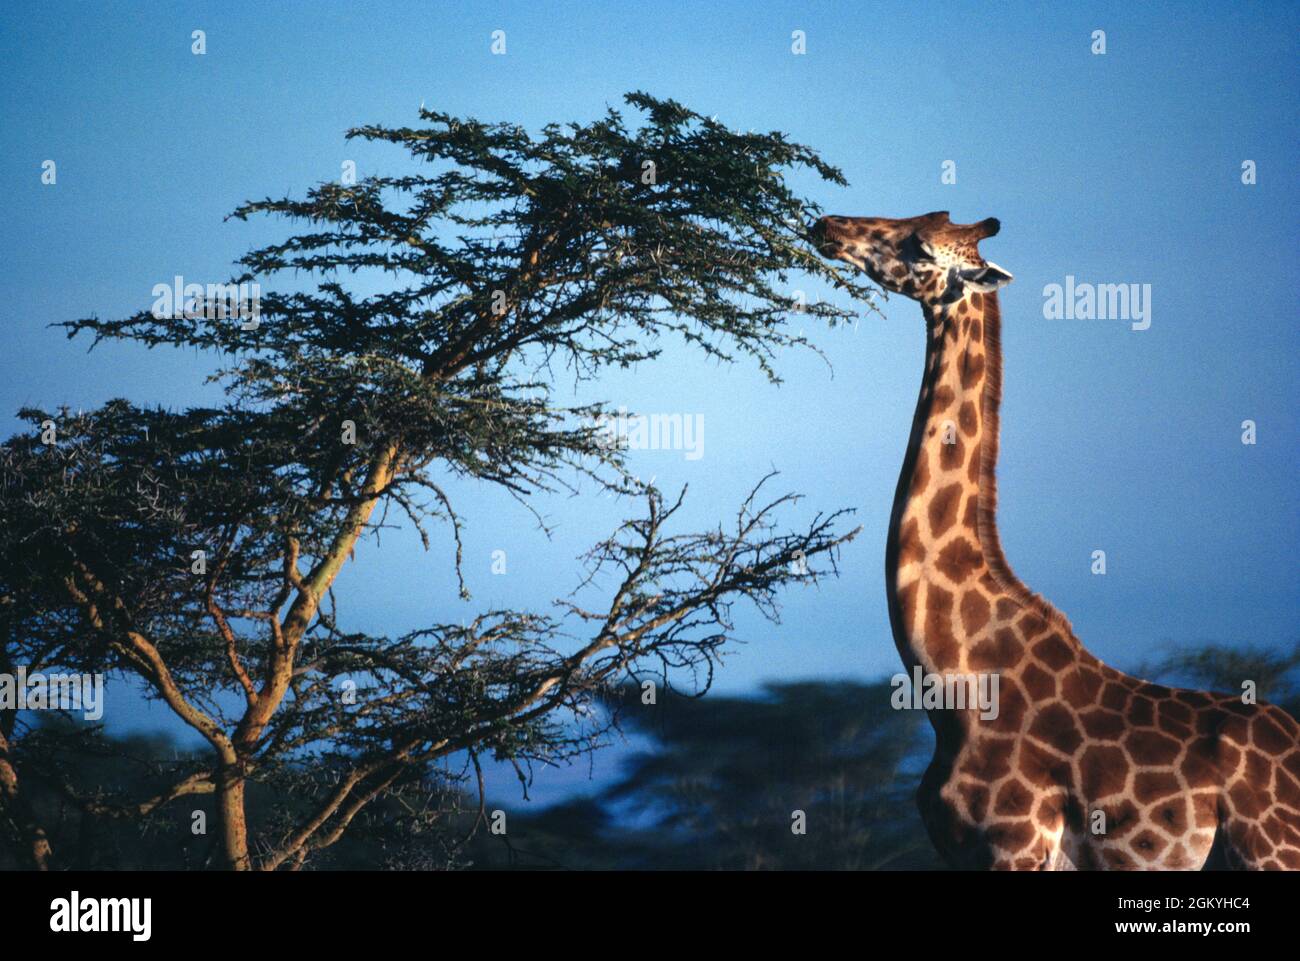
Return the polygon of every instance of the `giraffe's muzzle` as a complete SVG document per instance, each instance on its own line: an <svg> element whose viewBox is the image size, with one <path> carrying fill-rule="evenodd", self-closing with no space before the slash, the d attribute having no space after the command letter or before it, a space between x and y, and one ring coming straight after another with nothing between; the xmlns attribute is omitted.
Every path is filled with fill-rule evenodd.
<svg viewBox="0 0 1300 961"><path fill-rule="evenodd" d="M829 225L829 218L821 217L814 221L807 230L807 239L824 255L830 255L836 252L840 244L830 236Z"/></svg>

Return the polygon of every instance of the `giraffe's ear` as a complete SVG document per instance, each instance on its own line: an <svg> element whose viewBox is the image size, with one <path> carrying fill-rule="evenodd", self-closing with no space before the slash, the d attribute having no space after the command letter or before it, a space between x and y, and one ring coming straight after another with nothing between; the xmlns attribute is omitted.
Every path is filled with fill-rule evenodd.
<svg viewBox="0 0 1300 961"><path fill-rule="evenodd" d="M992 263L987 263L980 267L960 270L960 276L966 287L971 290L983 292L991 292L1011 282L1013 278L1010 273Z"/></svg>

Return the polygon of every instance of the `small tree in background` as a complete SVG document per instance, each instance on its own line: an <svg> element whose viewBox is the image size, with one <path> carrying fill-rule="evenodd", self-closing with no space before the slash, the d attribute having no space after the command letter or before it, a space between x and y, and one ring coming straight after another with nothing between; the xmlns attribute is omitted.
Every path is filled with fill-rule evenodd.
<svg viewBox="0 0 1300 961"><path fill-rule="evenodd" d="M213 861L233 869L297 867L337 842L367 806L451 776L437 762L454 754L549 762L592 748L605 724L586 706L608 685L648 668L705 687L719 652L732 636L731 605L744 598L774 618L778 588L834 572L838 547L854 535L820 513L799 531L777 532L777 515L797 498L764 498L761 483L725 525L694 535L673 530L681 500L633 480L597 425L603 406L562 407L552 400L554 376L594 379L605 369L655 361L666 338L677 337L715 360L752 359L774 382L777 351L806 343L786 327L791 308L834 324L850 313L823 302L797 306L784 291L794 269L834 282L861 300L871 295L802 244L804 225L816 210L784 182L797 167L838 185L841 174L780 134L738 134L673 102L633 93L625 101L646 116L633 132L614 109L593 124L548 125L537 138L510 124L486 124L421 110L422 128L360 127L347 136L396 143L421 162L420 173L317 186L304 198L247 203L234 216L270 213L307 223L306 232L246 255L237 285L291 271L317 278L314 291L263 293L255 323L205 299L116 321L87 319L65 324L69 334L199 348L223 357L224 407L173 412L115 400L92 412L22 410L35 430L9 439L0 451L0 624L7 663L129 676L201 736L211 750L151 769L158 790L146 797L83 793L69 775L80 736L54 725L36 733L14 712L0 712L0 812L23 857L44 868L60 857L23 797L29 779L95 817L151 818L179 798L208 794L218 818ZM459 578L461 521L445 488L446 478L481 481L523 500L589 480L601 491L641 499L645 510L591 550L582 598L545 612L495 610L395 638L344 631L331 587L356 547L397 510L427 536L432 523L449 528ZM245 804L249 782L278 786L296 802L251 832ZM388 278L382 293L357 295L343 281L358 273ZM425 828L443 815L436 805L412 806L410 819ZM598 604L585 600L605 571L613 584Z"/></svg>
<svg viewBox="0 0 1300 961"><path fill-rule="evenodd" d="M1253 697L1274 702L1294 717L1300 717L1300 642L1295 642L1289 651L1255 647L1242 647L1211 643L1196 647L1172 650L1152 666L1141 669L1143 675L1166 678L1175 683L1190 683L1201 687L1240 695L1244 693L1244 684L1249 683Z"/></svg>
<svg viewBox="0 0 1300 961"><path fill-rule="evenodd" d="M679 868L723 870L874 870L890 868L929 869L942 867L915 811L914 799L918 777L929 759L929 732L920 712L893 709L890 683L840 682L769 683L758 697L673 698L652 710L630 702L624 719L632 729L653 739L655 747L628 760L623 778L599 797L611 821L620 810L636 812L638 822L654 825L639 837L653 836L657 842L643 853L651 867L660 859L672 859ZM520 846L532 841L525 825Z"/></svg>

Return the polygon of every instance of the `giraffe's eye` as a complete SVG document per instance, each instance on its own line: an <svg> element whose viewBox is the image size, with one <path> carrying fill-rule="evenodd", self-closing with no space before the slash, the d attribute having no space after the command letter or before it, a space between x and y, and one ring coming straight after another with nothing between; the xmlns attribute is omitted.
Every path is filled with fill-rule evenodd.
<svg viewBox="0 0 1300 961"><path fill-rule="evenodd" d="M914 233L906 238L900 246L900 253L906 260L916 262L926 262L934 259L929 249L920 238L918 234Z"/></svg>

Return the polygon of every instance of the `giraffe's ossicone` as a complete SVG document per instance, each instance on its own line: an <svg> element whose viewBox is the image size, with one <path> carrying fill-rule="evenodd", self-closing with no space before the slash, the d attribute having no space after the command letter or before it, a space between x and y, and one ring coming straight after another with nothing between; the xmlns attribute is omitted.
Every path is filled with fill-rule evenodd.
<svg viewBox="0 0 1300 961"><path fill-rule="evenodd" d="M997 674L999 701L996 717L984 717L977 708L931 710L937 749L917 795L923 819L939 852L955 867L1017 869L1197 869L1222 856L1230 867L1300 869L1300 724L1275 705L1243 703L1242 696L1176 689L1133 678L1104 664L1082 647L1065 616L1015 578L1001 551L995 520L1001 362L998 290L1012 276L980 256L978 242L999 232L998 220L954 225L943 211L912 218L824 217L811 228L810 237L822 254L862 269L879 285L920 302L928 329L924 376L891 518L886 558L888 600L893 633L905 666L938 676Z"/></svg>

